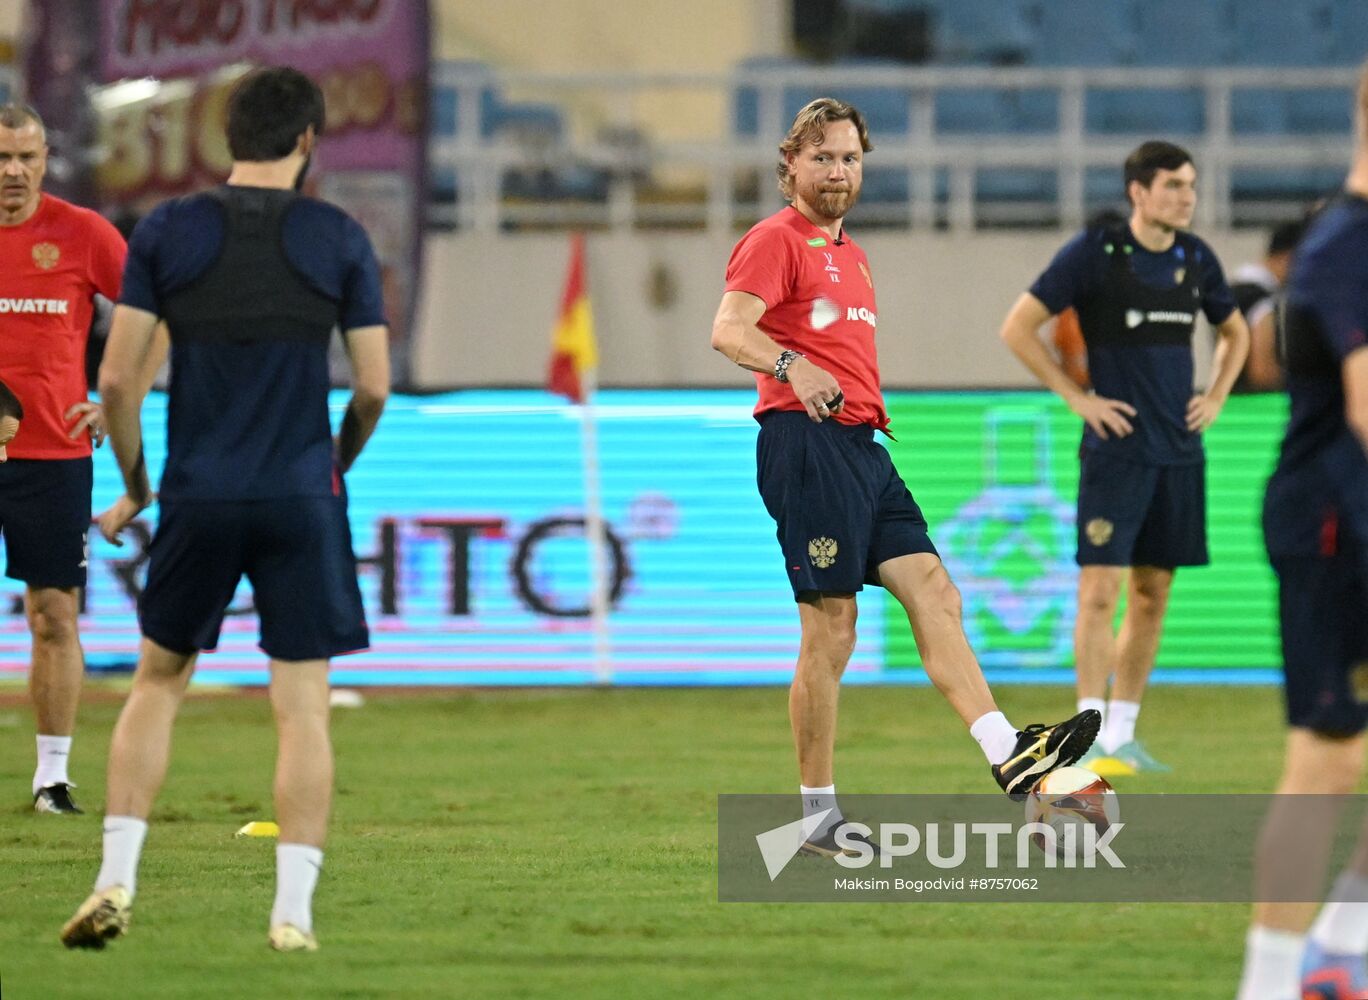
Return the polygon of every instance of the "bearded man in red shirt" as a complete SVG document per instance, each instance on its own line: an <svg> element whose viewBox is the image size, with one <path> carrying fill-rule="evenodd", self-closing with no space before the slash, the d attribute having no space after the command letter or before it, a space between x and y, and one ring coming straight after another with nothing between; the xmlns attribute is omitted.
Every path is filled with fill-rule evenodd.
<svg viewBox="0 0 1368 1000"><path fill-rule="evenodd" d="M91 521L92 446L103 442L104 424L100 406L87 400L84 354L96 296L117 299L126 249L120 233L98 214L41 192L47 159L45 128L32 107L0 104L0 378L24 404L23 430L7 445L8 460L0 466L0 535L7 554L6 575L26 583L24 604L33 645L29 679L36 719L38 761L32 785L34 808L41 813L81 813L72 799L67 768L84 666L76 622L88 564L87 532Z"/></svg>
<svg viewBox="0 0 1368 1000"><path fill-rule="evenodd" d="M758 482L765 505L778 526L778 537L799 612L802 637L789 703L805 819L818 816L802 850L827 857L849 852L848 843L865 838L847 829L835 796L833 761L839 681L855 646L856 594L866 583L886 588L906 609L925 667L932 680L978 741L1000 786L1012 796L1024 795L1050 770L1073 763L1091 746L1100 726L1100 713L1087 710L1062 723L1016 730L999 711L962 629L959 594L939 558L920 510L874 433L889 426L880 386L875 341L878 316L871 267L842 222L859 196L864 154L872 149L863 115L846 102L822 97L801 109L780 149L777 181L790 205L754 226L735 247L727 269L726 288L713 326L712 347L755 375L759 395Z"/></svg>

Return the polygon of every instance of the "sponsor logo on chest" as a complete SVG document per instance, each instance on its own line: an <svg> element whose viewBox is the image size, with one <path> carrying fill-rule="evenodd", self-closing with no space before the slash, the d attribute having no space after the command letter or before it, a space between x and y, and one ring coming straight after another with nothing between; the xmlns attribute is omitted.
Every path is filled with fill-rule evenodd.
<svg viewBox="0 0 1368 1000"><path fill-rule="evenodd" d="M30 298L16 298L0 297L0 314L40 314L67 315L70 311L70 300L64 299Z"/></svg>
<svg viewBox="0 0 1368 1000"><path fill-rule="evenodd" d="M1125 324L1128 329L1133 329L1146 322L1191 325L1195 322L1195 314L1191 312L1158 310L1145 312L1137 309L1128 309L1125 315Z"/></svg>

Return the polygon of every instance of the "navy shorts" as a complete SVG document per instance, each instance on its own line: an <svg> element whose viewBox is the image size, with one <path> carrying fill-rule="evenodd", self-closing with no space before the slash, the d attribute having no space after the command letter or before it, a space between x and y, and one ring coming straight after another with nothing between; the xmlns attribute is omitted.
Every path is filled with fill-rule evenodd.
<svg viewBox="0 0 1368 1000"><path fill-rule="evenodd" d="M12 459L0 464L0 533L7 555L6 575L34 587L74 588L86 585L88 557L88 532L91 524L92 460L88 457L73 459Z"/></svg>
<svg viewBox="0 0 1368 1000"><path fill-rule="evenodd" d="M1279 578L1279 603L1287 719L1290 725L1329 734L1350 735L1368 729L1368 572L1361 554L1355 551L1342 552L1334 556L1272 556L1272 565Z"/></svg>
<svg viewBox="0 0 1368 1000"><path fill-rule="evenodd" d="M938 554L930 539L925 518L896 470L886 449L873 440L873 427L843 425L832 419L815 424L804 412L779 411L763 414L757 442L757 479L763 502L777 524L777 535L796 600L813 593L855 593L865 584L878 585L877 566L891 558L914 553Z"/></svg>
<svg viewBox="0 0 1368 1000"><path fill-rule="evenodd" d="M1204 462L1170 466L1154 466L1135 463L1086 449L1081 458L1077 514L1077 563L1081 565L1177 567L1206 565L1209 561L1206 535Z"/></svg>
<svg viewBox="0 0 1368 1000"><path fill-rule="evenodd" d="M290 661L321 659L366 648L369 643L344 497L298 497L251 501L165 501L151 547L147 582L138 611L143 634L169 650L185 654L216 647L224 614L243 575L250 581L260 622L260 646L271 658Z"/></svg>

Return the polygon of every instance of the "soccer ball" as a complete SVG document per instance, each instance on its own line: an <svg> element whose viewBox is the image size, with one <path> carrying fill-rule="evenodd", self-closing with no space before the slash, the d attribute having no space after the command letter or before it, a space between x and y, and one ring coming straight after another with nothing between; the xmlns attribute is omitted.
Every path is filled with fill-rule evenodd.
<svg viewBox="0 0 1368 1000"><path fill-rule="evenodd" d="M1084 827L1092 826L1099 837L1120 820L1119 800L1115 791L1105 779L1086 768L1071 766L1057 769L1046 775L1028 796L1025 806L1026 822L1045 824L1055 831L1054 855L1063 859L1068 856L1067 844L1070 835L1076 845L1075 857L1081 858L1084 842ZM1031 834L1031 841L1044 852L1049 850L1047 837L1039 830ZM1066 832L1074 826L1072 836Z"/></svg>

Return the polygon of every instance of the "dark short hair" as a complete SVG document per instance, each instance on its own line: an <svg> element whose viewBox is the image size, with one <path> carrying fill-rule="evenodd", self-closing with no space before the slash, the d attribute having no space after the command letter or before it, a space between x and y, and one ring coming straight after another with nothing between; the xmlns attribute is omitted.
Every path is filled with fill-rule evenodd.
<svg viewBox="0 0 1368 1000"><path fill-rule="evenodd" d="M1132 182L1138 182L1147 190L1160 170L1172 171L1194 161L1188 151L1177 145L1165 141L1153 140L1142 144L1129 154L1124 165L1124 186L1129 201L1129 187Z"/></svg>
<svg viewBox="0 0 1368 1000"><path fill-rule="evenodd" d="M0 419L11 416L17 420L22 420L24 416L22 404L18 398L4 382L0 381Z"/></svg>
<svg viewBox="0 0 1368 1000"><path fill-rule="evenodd" d="M316 134L323 133L325 121L324 98L319 86L306 75L289 67L270 67L252 71L236 85L229 99L227 127L228 144L233 160L258 162L282 159L294 151L301 135L312 125Z"/></svg>
<svg viewBox="0 0 1368 1000"><path fill-rule="evenodd" d="M1266 251L1267 256L1285 253L1291 253L1299 243L1307 227L1307 219L1282 223L1275 227L1270 233Z"/></svg>

